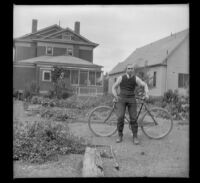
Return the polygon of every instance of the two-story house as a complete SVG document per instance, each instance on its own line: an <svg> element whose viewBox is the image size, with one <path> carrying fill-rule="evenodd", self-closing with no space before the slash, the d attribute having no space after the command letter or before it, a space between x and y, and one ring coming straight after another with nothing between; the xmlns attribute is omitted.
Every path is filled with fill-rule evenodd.
<svg viewBox="0 0 200 183"><path fill-rule="evenodd" d="M13 53L14 51L13 60L13 86L15 90L24 90L25 86L32 81L36 82L40 89L40 93L46 93L52 86L51 73L55 66L65 68L67 71L65 77L69 80L71 85L76 88L77 94L82 95L94 94L94 95L103 93L102 73L101 66L93 63L93 49L99 45L93 42L80 35L80 22L75 22L74 26L74 30L67 28L64 29L57 25L53 25L39 30L37 28L38 21L34 19L32 22L32 32L23 36L14 39L13 46Z"/></svg>

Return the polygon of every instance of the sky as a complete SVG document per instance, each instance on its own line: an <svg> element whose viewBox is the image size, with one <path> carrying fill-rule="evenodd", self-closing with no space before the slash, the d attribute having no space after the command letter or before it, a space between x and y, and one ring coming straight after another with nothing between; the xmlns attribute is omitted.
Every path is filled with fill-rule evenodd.
<svg viewBox="0 0 200 183"><path fill-rule="evenodd" d="M189 28L189 4L177 4L167 5L25 5L14 5L13 30L13 37L15 38L31 32L32 23L32 19L38 19L38 30L59 23L62 28L70 28L74 30L74 23L79 20L80 24L80 34L92 42L99 44L94 50L93 55L93 63L95 64L102 65L104 73L112 70L119 62L123 62L135 49L170 35L171 33L175 33L183 30Z"/></svg>

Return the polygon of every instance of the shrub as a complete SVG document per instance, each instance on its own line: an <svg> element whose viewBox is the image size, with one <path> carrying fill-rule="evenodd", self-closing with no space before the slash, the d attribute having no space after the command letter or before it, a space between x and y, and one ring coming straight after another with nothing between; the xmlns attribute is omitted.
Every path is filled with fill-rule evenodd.
<svg viewBox="0 0 200 183"><path fill-rule="evenodd" d="M164 101L168 103L174 102L174 103L178 102L178 96L179 98L178 91L176 90L173 92L172 90L168 90L168 91L164 93L164 96L163 101Z"/></svg>
<svg viewBox="0 0 200 183"><path fill-rule="evenodd" d="M77 137L71 134L69 128L64 124L60 123L56 123L52 121L40 121L32 123L28 122L24 123L20 122L15 122L14 127L14 143L13 156L14 160L22 160L32 162L42 163L51 160L52 157L56 157L58 154L62 154L75 153L80 154L84 153L86 145L85 140L82 138Z"/></svg>
<svg viewBox="0 0 200 183"><path fill-rule="evenodd" d="M31 99L31 103L34 104L42 104L43 98L44 97L37 96L33 96Z"/></svg>
<svg viewBox="0 0 200 183"><path fill-rule="evenodd" d="M32 97L33 96L38 94L39 92L39 85L38 87L36 81L32 81L31 83L26 83L25 88L23 94L24 99L26 99L30 100Z"/></svg>
<svg viewBox="0 0 200 183"><path fill-rule="evenodd" d="M32 95L38 94L40 89L40 87L38 86L36 81L32 81L30 84L30 91Z"/></svg>
<svg viewBox="0 0 200 183"><path fill-rule="evenodd" d="M49 91L49 95L52 99L52 97L57 97L59 99L64 99L68 98L73 95L73 87L71 85L69 78L66 77L62 79L59 78L61 73L64 73L65 76L69 74L67 69L61 67L57 67L55 66L51 76L52 78L53 86L51 90Z"/></svg>
<svg viewBox="0 0 200 183"><path fill-rule="evenodd" d="M55 97L55 91L53 89L49 89L47 94L44 95L45 98L50 98L50 99L54 97Z"/></svg>
<svg viewBox="0 0 200 183"><path fill-rule="evenodd" d="M173 117L173 119L178 120L189 119L189 97L187 96L181 96L179 95L177 90L174 91L174 93L171 89L164 94L163 102L168 111L170 112Z"/></svg>

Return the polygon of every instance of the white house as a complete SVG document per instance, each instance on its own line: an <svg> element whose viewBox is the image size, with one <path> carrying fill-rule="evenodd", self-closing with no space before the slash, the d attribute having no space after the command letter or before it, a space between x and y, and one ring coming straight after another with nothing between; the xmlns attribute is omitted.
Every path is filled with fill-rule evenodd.
<svg viewBox="0 0 200 183"><path fill-rule="evenodd" d="M153 78L153 86L150 92L150 96L161 96L170 89L174 91L174 90L178 90L179 94L186 94L187 89L186 89L189 85L189 28L180 32L172 34L169 36L159 40L151 43L135 50L129 57L122 62L117 64L109 73L109 93L111 93L111 89L113 84L118 76L125 73L125 69L127 64L134 64L140 68L144 68L146 65L148 75Z"/></svg>

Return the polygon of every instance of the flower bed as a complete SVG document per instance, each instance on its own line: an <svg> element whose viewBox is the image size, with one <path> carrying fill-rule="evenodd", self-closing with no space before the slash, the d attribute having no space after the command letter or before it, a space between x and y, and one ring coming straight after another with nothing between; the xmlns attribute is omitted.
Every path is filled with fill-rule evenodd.
<svg viewBox="0 0 200 183"><path fill-rule="evenodd" d="M83 154L85 150L86 145L84 139L75 136L71 134L67 124L60 123L52 121L46 121L26 122L26 123L18 121L14 121L14 132L13 155L13 160L22 160L32 162L42 163L51 160L52 157L56 157L59 154L68 154L70 153Z"/></svg>

